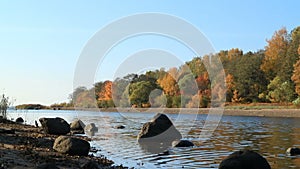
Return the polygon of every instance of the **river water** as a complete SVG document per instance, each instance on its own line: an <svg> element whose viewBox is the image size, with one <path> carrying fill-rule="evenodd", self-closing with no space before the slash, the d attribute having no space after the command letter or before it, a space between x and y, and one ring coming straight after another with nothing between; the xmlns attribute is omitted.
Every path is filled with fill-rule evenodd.
<svg viewBox="0 0 300 169"><path fill-rule="evenodd" d="M74 111L34 110L30 111L20 110L8 112L8 117L12 119L19 117L23 117L27 124L34 124L34 121L42 117L61 117L70 122L77 118L81 119L86 124L94 122L99 129L97 133L86 133L92 140L91 145L101 150L94 155L104 155L111 159L117 164L122 164L129 167L140 168L184 168L217 169L220 161L234 151L248 149L257 151L267 159L273 169L283 169L296 168L300 169L300 156L291 157L285 154L287 147L300 147L300 118L251 117L233 116L223 116L218 126L209 139L203 139L199 138L200 133L207 116L207 115L180 114L181 118L178 121L178 115L174 114L167 114L169 118L173 120L176 127L183 135L184 138L193 142L196 146L188 148L169 148L167 154L154 151L150 148L145 147L138 144L136 138L142 125L153 117L156 113L122 113L114 112L110 113L81 111ZM118 125L124 125L126 129L114 129Z"/></svg>

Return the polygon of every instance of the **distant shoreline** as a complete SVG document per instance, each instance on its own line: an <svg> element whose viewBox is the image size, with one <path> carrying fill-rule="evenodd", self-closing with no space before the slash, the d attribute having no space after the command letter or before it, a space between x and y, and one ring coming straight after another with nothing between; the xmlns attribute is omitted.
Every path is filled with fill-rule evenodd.
<svg viewBox="0 0 300 169"><path fill-rule="evenodd" d="M292 108L254 108L250 107L246 108L239 109L241 108L231 108L225 107L224 112L223 110L223 115L230 116L245 116L266 117L285 117L300 118L300 109ZM180 113L187 114L208 114L211 109L212 111L212 108L198 108L200 109L194 108L118 108L113 108L66 108L62 108L58 110L57 109L54 111L66 110L73 111L77 110L81 111L112 112L129 112L133 113L144 112L155 113L157 112L171 114L176 114ZM44 109L47 110L52 110L50 109ZM19 109L17 110L21 110L23 109ZM214 113L213 111L210 113Z"/></svg>
<svg viewBox="0 0 300 169"><path fill-rule="evenodd" d="M246 116L267 117L291 117L300 118L300 109L249 109L245 110L239 109L229 109L225 108L223 114L223 115L230 116ZM208 114L211 109L212 108L198 108L200 109L194 108L101 108L99 109L81 109L84 110L91 111L112 112L130 112L134 113L139 112L161 112L169 114L176 114L180 113L187 114Z"/></svg>

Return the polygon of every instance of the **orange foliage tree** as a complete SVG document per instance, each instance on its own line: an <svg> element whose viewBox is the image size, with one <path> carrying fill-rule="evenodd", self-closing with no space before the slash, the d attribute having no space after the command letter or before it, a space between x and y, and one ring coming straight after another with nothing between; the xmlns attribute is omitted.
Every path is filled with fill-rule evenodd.
<svg viewBox="0 0 300 169"><path fill-rule="evenodd" d="M99 102L100 101L105 100L111 100L112 98L112 82L108 80L104 82L99 92L100 93L96 93L98 97Z"/></svg>

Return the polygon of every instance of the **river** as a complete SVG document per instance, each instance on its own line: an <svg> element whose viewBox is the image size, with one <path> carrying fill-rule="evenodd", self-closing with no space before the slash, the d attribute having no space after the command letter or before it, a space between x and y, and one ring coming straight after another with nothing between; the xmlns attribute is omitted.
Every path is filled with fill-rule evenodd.
<svg viewBox="0 0 300 169"><path fill-rule="evenodd" d="M292 157L285 154L287 147L300 147L300 118L253 117L231 116L223 116L218 126L209 139L205 139L199 138L200 133L207 116L208 115L180 114L181 118L178 120L178 115L174 114L167 114L175 123L176 128L182 133L184 138L193 142L196 146L188 148L169 148L167 154L155 152L148 148L138 144L136 138L142 125L153 117L156 113L124 113L112 112L108 113L104 112L49 110L19 110L8 112L8 118L15 119L18 117L23 117L27 124L34 124L34 121L42 117L61 117L70 122L77 118L81 119L86 124L94 122L99 129L97 133L87 133L88 136L92 138L92 145L101 150L94 155L104 155L111 159L117 164L122 164L125 166L139 168L178 168L217 169L221 160L234 151L238 150L247 149L255 150L266 158L273 169L277 169L300 168L300 156ZM118 125L124 125L126 129L114 129Z"/></svg>

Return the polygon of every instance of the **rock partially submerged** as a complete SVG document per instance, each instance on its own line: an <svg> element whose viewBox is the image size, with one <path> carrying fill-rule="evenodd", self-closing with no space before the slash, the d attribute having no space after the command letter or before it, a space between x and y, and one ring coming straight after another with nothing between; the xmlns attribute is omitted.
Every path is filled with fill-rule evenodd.
<svg viewBox="0 0 300 169"><path fill-rule="evenodd" d="M152 118L150 122L145 123L142 127L140 132L137 137L137 139L141 148L149 152L154 153L161 153L165 151L172 145L172 141L176 140L180 140L182 137L180 133L175 127L169 118L164 114L162 114L158 113Z"/></svg>
<svg viewBox="0 0 300 169"><path fill-rule="evenodd" d="M75 138L67 136L59 136L59 137L55 139L53 147L53 149L57 151L58 152L67 154L71 155L86 156L88 155L90 148L90 146L89 142L86 141L78 138Z"/></svg>
<svg viewBox="0 0 300 169"><path fill-rule="evenodd" d="M85 126L84 130L88 131L89 132L94 132L98 131L98 129L94 123L92 123L88 124L87 126Z"/></svg>
<svg viewBox="0 0 300 169"><path fill-rule="evenodd" d="M118 125L113 128L117 129L124 129L126 127L123 125Z"/></svg>
<svg viewBox="0 0 300 169"><path fill-rule="evenodd" d="M190 141L186 140L185 140L176 140L172 142L172 147L191 147L195 145Z"/></svg>
<svg viewBox="0 0 300 169"><path fill-rule="evenodd" d="M42 125L44 132L47 134L64 135L70 132L70 125L63 119L59 117L55 117L57 118L40 118L39 120Z"/></svg>
<svg viewBox="0 0 300 169"><path fill-rule="evenodd" d="M243 150L245 151L237 151L228 156L227 158L222 161L219 167L219 169L271 169L270 165L269 164L266 159L259 154L253 151L247 150Z"/></svg>
<svg viewBox="0 0 300 169"><path fill-rule="evenodd" d="M156 142L172 142L172 141L181 139L182 137L180 133L175 127L169 118L164 114L158 113L152 118L150 122L148 122L143 125L141 130L137 138L139 142L145 141Z"/></svg>
<svg viewBox="0 0 300 169"><path fill-rule="evenodd" d="M292 156L299 155L300 155L300 148L293 147L289 147L291 148L288 148L286 152L287 154Z"/></svg>

